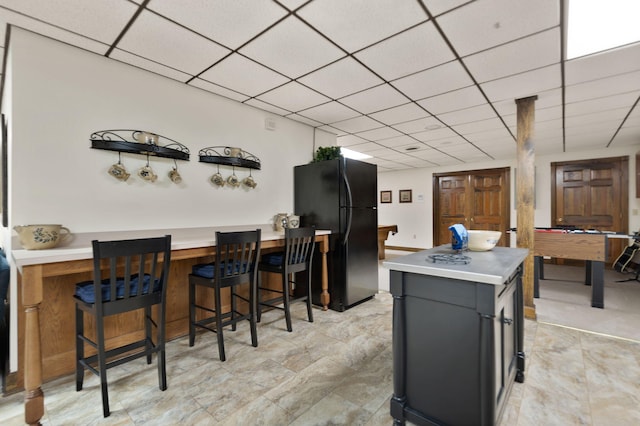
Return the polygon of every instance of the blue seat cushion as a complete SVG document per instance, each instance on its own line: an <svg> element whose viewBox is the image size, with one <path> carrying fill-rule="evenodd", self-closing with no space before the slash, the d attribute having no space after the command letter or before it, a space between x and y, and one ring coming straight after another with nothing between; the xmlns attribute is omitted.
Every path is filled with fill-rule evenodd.
<svg viewBox="0 0 640 426"><path fill-rule="evenodd" d="M75 295L85 302L90 304L95 303L95 298L94 285L93 281L86 281L76 285ZM110 281L109 278L102 280L101 286L102 298L103 301L109 301L111 297L111 290ZM138 291L139 277L137 273L131 277L129 295L136 295ZM116 285L116 298L119 299L124 298L124 278L117 278ZM142 294L148 294L151 277L149 274L144 274L142 281L143 283ZM153 287L153 292L156 292L160 290L160 284L159 279L156 279Z"/></svg>
<svg viewBox="0 0 640 426"><path fill-rule="evenodd" d="M192 274L205 278L212 279L214 278L215 263L209 263L205 264L197 264L192 267ZM230 262L227 266L226 274L238 273L243 273L243 274L247 272L247 264L245 263L242 264L242 268L240 268L240 262L235 262L235 266L235 270L233 270L234 264ZM221 272L224 272L225 264L223 262L219 268Z"/></svg>
<svg viewBox="0 0 640 426"><path fill-rule="evenodd" d="M285 252L272 252L274 253L269 253L262 256L261 261L262 263L274 266L279 266L283 264L283 260L285 256ZM305 261L304 256L300 256L296 259L294 263L301 263Z"/></svg>

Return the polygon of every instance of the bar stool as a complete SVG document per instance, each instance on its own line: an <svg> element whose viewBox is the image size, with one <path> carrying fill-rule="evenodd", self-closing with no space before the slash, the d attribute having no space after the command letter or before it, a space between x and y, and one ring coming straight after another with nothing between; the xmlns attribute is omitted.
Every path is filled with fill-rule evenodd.
<svg viewBox="0 0 640 426"><path fill-rule="evenodd" d="M147 364L151 363L152 354L157 353L157 361L159 388L163 391L167 389L165 361L165 314L167 281L169 274L171 251L171 235L157 238L137 239L113 241L93 241L93 280L77 284L74 297L76 309L76 391L82 390L85 368L100 377L104 418L110 416L106 369L143 357L147 357ZM104 318L109 316L144 308L145 337L129 344L106 350L105 341ZM85 335L84 320L84 312L95 317L96 338L95 342ZM96 355L85 356L84 351L85 343L96 349ZM152 319L151 308L154 304L158 306L156 322ZM156 339L154 343L152 333L152 324L156 329Z"/></svg>
<svg viewBox="0 0 640 426"><path fill-rule="evenodd" d="M196 326L216 333L220 360L226 361L223 334L223 328L231 324L232 331L236 331L236 324L243 320L248 320L250 324L252 346L257 347L256 314L256 288L257 263L260 253L261 229L253 231L229 232L216 232L216 251L214 263L194 265L189 278L189 346L193 346L195 341L195 332ZM196 300L196 285L214 289L214 309L198 304ZM222 288L230 288L230 309L225 313L222 308L221 293ZM236 292L239 285L249 283L248 297L244 297ZM237 299L245 301L248 305L248 312L244 313L238 312ZM200 319L196 319L196 308L212 315Z"/></svg>
<svg viewBox="0 0 640 426"><path fill-rule="evenodd" d="M308 321L313 323L311 280L313 254L315 249L315 228L308 227L304 228L285 228L285 251L266 254L262 257L259 267L259 271L280 274L282 282L281 290L261 286L259 278L258 291L258 323L261 319L262 307L270 307L284 311L287 330L292 332L290 308L290 302L301 298L290 299L290 284L296 284L291 278L295 272L307 271L307 296L306 300ZM261 292L275 293L280 295L263 301Z"/></svg>

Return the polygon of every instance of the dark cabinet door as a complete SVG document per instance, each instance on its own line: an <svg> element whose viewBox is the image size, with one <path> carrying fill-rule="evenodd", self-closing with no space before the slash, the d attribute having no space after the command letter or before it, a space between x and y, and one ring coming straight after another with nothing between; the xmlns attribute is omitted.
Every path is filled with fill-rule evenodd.
<svg viewBox="0 0 640 426"><path fill-rule="evenodd" d="M514 379L517 367L517 322L515 316L517 311L516 306L517 301L516 296L516 289L515 285L510 285L499 298L495 320L495 343L496 365L495 372L496 376L495 397L496 404L499 406L504 403L505 391Z"/></svg>

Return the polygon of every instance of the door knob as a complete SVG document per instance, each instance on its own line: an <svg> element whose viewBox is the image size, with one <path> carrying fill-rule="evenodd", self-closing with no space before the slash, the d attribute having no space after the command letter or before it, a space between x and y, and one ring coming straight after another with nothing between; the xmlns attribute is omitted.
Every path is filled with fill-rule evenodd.
<svg viewBox="0 0 640 426"><path fill-rule="evenodd" d="M561 218L558 218L557 221L559 223L561 223L563 220L562 216Z"/></svg>

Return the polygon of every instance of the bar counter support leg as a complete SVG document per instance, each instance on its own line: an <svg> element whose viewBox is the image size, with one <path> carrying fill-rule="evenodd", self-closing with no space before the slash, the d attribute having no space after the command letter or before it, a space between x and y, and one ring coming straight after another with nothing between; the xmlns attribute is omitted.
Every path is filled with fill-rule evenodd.
<svg viewBox="0 0 640 426"><path fill-rule="evenodd" d="M23 267L21 284L23 305L25 310L25 337L24 352L25 422L31 425L38 425L44 413L44 394L41 388L42 382L42 361L39 316L39 309L43 296L42 267L38 265Z"/></svg>

